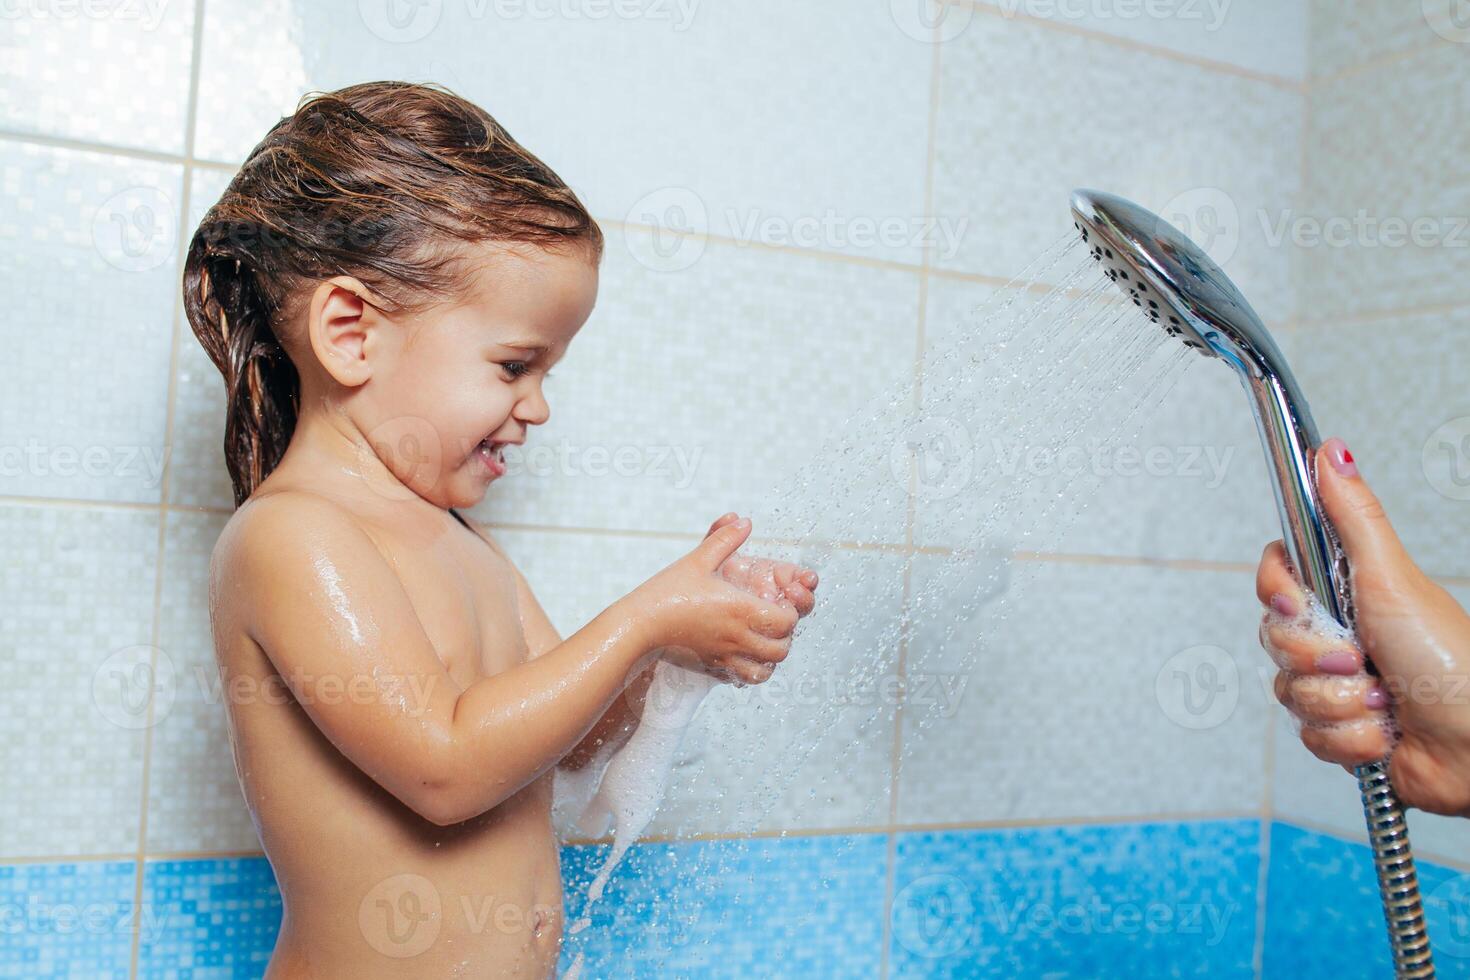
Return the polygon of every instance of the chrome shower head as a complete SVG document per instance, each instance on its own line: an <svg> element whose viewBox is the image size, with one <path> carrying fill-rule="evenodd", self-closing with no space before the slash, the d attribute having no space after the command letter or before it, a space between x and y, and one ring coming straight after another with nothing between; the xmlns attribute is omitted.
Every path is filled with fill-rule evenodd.
<svg viewBox="0 0 1470 980"><path fill-rule="evenodd" d="M1283 356L1263 323L1228 276L1191 240L1163 218L1117 195L1078 189L1071 201L1076 228L1105 272L1153 322L1186 345L1207 356L1221 358L1232 367L1250 397L1263 447L1272 470L1272 483L1286 548L1294 569L1331 615L1350 628L1354 625L1350 575L1342 548L1321 506L1315 478L1314 459L1320 440L1306 400ZM1372 846L1397 977L1433 977L1433 967L1403 811L1390 786L1386 759L1356 769Z"/></svg>
<svg viewBox="0 0 1470 980"><path fill-rule="evenodd" d="M1347 564L1321 509L1312 470L1312 453L1321 441L1308 405L1280 349L1237 287L1203 250L1165 219L1122 197L1081 189L1071 195L1076 228L1105 272L1151 320L1181 342L1207 356L1223 358L1234 369L1252 399L1264 448L1271 463L1286 547L1295 568L1330 613L1350 627L1352 614Z"/></svg>

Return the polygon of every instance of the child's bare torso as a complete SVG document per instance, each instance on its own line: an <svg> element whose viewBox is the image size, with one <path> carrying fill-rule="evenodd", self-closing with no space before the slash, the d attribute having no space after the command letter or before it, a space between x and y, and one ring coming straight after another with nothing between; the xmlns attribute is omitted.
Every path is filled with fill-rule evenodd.
<svg viewBox="0 0 1470 980"><path fill-rule="evenodd" d="M266 654L242 629L256 590L219 582L212 597L217 655L223 672L233 751L245 797L282 894L285 917L266 980L398 977L543 977L554 973L562 935L562 893L557 844L550 817L553 774L546 773L487 813L453 826L438 826L412 811L339 753L286 688ZM460 689L543 652L528 649L519 614L517 577L503 551L436 507L400 507L389 501L338 502L349 508L397 575L452 681ZM284 600L306 604L333 601L330 595L301 595ZM339 695L346 700L363 694L346 678ZM257 495L287 483L280 472ZM232 546L227 532L220 547Z"/></svg>

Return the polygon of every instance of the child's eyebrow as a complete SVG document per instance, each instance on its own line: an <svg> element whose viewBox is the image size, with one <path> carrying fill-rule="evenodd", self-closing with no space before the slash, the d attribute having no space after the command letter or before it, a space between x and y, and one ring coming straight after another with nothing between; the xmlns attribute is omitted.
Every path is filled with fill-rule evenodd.
<svg viewBox="0 0 1470 980"><path fill-rule="evenodd" d="M530 352L537 355L547 352L550 348L545 345L530 341L502 341L498 342L500 346L507 347Z"/></svg>

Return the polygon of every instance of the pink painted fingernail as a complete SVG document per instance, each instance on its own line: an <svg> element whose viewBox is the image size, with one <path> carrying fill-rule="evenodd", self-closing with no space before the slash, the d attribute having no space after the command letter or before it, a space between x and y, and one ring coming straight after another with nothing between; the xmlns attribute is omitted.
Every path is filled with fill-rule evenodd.
<svg viewBox="0 0 1470 980"><path fill-rule="evenodd" d="M1316 663L1317 670L1325 674L1342 675L1354 675L1360 672L1361 667L1357 655L1348 651L1333 651L1319 657Z"/></svg>
<svg viewBox="0 0 1470 980"><path fill-rule="evenodd" d="M1364 697L1364 703L1369 709L1376 710L1382 709L1388 707L1389 703L1388 693L1380 687L1375 687L1368 690Z"/></svg>
<svg viewBox="0 0 1470 980"><path fill-rule="evenodd" d="M1324 443L1329 462L1337 473L1344 477L1350 478L1358 476L1358 471L1353 457L1346 445L1340 438L1333 437Z"/></svg>
<svg viewBox="0 0 1470 980"><path fill-rule="evenodd" d="M1280 593L1276 593L1272 595L1270 603L1273 610L1282 615L1288 617L1294 617L1299 614L1299 610L1295 601L1286 595Z"/></svg>

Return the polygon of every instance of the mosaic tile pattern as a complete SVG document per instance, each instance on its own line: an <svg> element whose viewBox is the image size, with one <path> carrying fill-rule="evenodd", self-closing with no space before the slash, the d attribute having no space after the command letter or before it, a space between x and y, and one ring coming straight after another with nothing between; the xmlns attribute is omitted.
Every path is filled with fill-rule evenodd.
<svg viewBox="0 0 1470 980"><path fill-rule="evenodd" d="M708 696L685 735L663 806L650 831L661 834L866 826L887 822L894 697L884 695L883 678L894 678L895 647L874 639L883 627L896 624L902 589L902 567L897 557L876 552L842 552L818 569L829 597L821 612L800 623L791 654L768 683L744 688L720 686ZM572 634L601 610L695 546L698 537L674 541L615 535L501 530L495 534L522 569L564 637ZM751 554L789 557L780 548L755 541L746 548ZM564 582L574 584L568 589L542 587ZM833 627L845 624L842 636Z"/></svg>
<svg viewBox="0 0 1470 980"><path fill-rule="evenodd" d="M968 217L968 230L951 255L936 255L939 268L1009 278L1072 228L1067 203L1073 188L1102 188L1137 201L1169 219L1187 226L1270 322L1291 316L1295 306L1291 262L1263 232L1255 215L1291 206L1299 180L1300 95L1272 84L1226 74L1033 23L978 16L963 33L943 46L934 181L934 211L955 222ZM1026 84L999 85L996 79L1026 79Z"/></svg>
<svg viewBox="0 0 1470 980"><path fill-rule="evenodd" d="M1255 924L1258 830L1256 821L900 833L888 964L894 977L1066 977L1249 976ZM584 977L875 977L883 960L886 836L867 834L648 844L635 846L591 912L591 927L567 939L561 970L584 955ZM268 864L263 858L147 862L139 978L219 980L260 976L275 941L282 909ZM131 899L132 864L0 867L0 910L8 915L32 893L51 903ZM108 947L93 935L56 938L31 929L22 941L0 941L1 977L71 976L62 967L102 961ZM603 846L564 847L562 859L569 922L581 915L584 890L607 848ZM121 974L101 969L86 975L125 976L127 935L123 936Z"/></svg>
<svg viewBox="0 0 1470 980"><path fill-rule="evenodd" d="M585 16L578 5L433 4L394 20L381 4L361 4L351 17L319 4L276 0L214 0L206 18L200 101L203 106L231 105L231 111L200 114L200 156L237 163L303 92L384 77L441 82L482 105L580 192L598 217L707 229L729 237L777 239L762 223L771 218L781 237L800 247L812 236L831 250L918 262L921 226L931 48L904 33L887 3L855 5L837 0L797 4L760 0L743 4L631 3ZM745 61L758 50L761 70L740 72L740 86L683 84ZM577 72L545 73L546 63L580 65ZM879 224L889 218L902 223L891 240ZM861 125L833 127L832 118L863 120ZM840 230L825 230L829 213Z"/></svg>
<svg viewBox="0 0 1470 980"><path fill-rule="evenodd" d="M1297 980L1336 980L1343 977L1392 976L1392 968L1371 854L1367 847L1279 822L1272 824L1263 977ZM1416 862L1438 977L1470 978L1470 875L1420 860Z"/></svg>
<svg viewBox="0 0 1470 980"><path fill-rule="evenodd" d="M0 978L7 980L43 980L47 978L104 978L122 980L128 978L133 926L140 919L147 928L148 919L134 914L136 866L130 861L88 863L0 865Z"/></svg>
<svg viewBox="0 0 1470 980"><path fill-rule="evenodd" d="M282 905L269 864L262 857L187 861L150 861L145 865L144 900L160 924L141 941L138 980L248 980L262 975L279 931Z"/></svg>
<svg viewBox="0 0 1470 980"><path fill-rule="evenodd" d="M0 362L0 440L0 493L136 502L158 502L162 475L171 329L177 279L176 245L182 166L145 160L0 140L0 181L6 204L0 219L0 290L8 299L0 339L8 353Z"/></svg>
<svg viewBox="0 0 1470 980"><path fill-rule="evenodd" d="M898 839L890 976L897 977L1093 978L1108 977L1251 977L1259 858L1258 823L1251 821L1184 823L903 834Z"/></svg>
<svg viewBox="0 0 1470 980"><path fill-rule="evenodd" d="M566 944L561 965L569 967L579 951L587 957L585 976L628 978L655 976L746 977L769 975L867 978L877 975L881 956L885 839L881 834L851 838L819 837L642 845L612 879L602 903L592 908L592 927ZM605 846L564 850L563 874L568 890L567 921L574 921L582 914L581 889L600 865Z"/></svg>
<svg viewBox="0 0 1470 980"><path fill-rule="evenodd" d="M193 333L185 317L180 316L178 324L179 365L177 369L172 453L168 493L170 502L226 508L233 508L233 496L222 448L225 424L225 391L222 378ZM189 234L197 229L205 211L219 199L233 174L209 169L195 169L191 180Z"/></svg>
<svg viewBox="0 0 1470 980"><path fill-rule="evenodd" d="M620 235L613 235L602 267L599 305L545 386L551 419L530 434L528 444L507 460L514 466L475 512L499 521L559 526L668 531L702 535L712 520L729 509L751 514L760 536L763 516L787 494L802 494L793 479L814 452L847 433L843 426L880 395L910 380L919 295L917 275L710 243L697 264L677 273L656 273L633 259ZM872 519L872 527L891 529L892 540L902 540L902 501ZM886 467L868 478L892 481Z"/></svg>
<svg viewBox="0 0 1470 980"><path fill-rule="evenodd" d="M1300 352L1295 369L1323 432L1344 438L1414 559L1432 575L1470 576L1470 552L1463 546L1470 534L1470 445L1461 438L1470 432L1470 393L1460 381L1470 369L1470 349L1464 341L1470 329L1470 308L1447 312L1400 316L1359 324L1336 323L1300 328L1294 343ZM1371 385L1373 398L1363 398L1363 385Z"/></svg>
<svg viewBox="0 0 1470 980"><path fill-rule="evenodd" d="M1311 0L1309 43L1310 70L1313 76L1330 75L1379 58L1397 56L1450 42L1435 30L1448 30L1453 34L1456 0L1419 0L1415 2L1383 3L1378 0Z"/></svg>
<svg viewBox="0 0 1470 980"><path fill-rule="evenodd" d="M0 662L7 666L7 679L0 696L0 858L130 853L137 849L145 730L149 704L162 689L149 669L158 526L158 512L4 505L0 507L0 592Z"/></svg>
<svg viewBox="0 0 1470 980"><path fill-rule="evenodd" d="M193 51L194 3L145 1L74 4L23 2L12 4L0 20L0 90L7 94L0 106L0 128L175 153L183 153L190 67Z"/></svg>
<svg viewBox="0 0 1470 980"><path fill-rule="evenodd" d="M1229 64L1243 69L1288 79L1301 79L1306 69L1307 6L1303 3L1280 3L1264 5L1217 3L1179 3L1131 6L1124 4L1017 3L1013 0L980 0L1002 17L1017 12L1051 21L1061 26L1110 34L1132 42L1170 50L1184 56ZM1162 15L1150 15L1152 10L1162 11Z"/></svg>
<svg viewBox="0 0 1470 980"><path fill-rule="evenodd" d="M1307 180L1299 212L1316 224L1300 223L1305 232L1300 279L1301 313L1330 323L1339 317L1464 303L1461 277L1470 245L1470 192L1459 165L1470 152L1460 97L1470 84L1470 64L1466 45L1440 41L1408 59L1377 63L1312 89L1305 136ZM1418 8L1418 2L1382 6ZM1470 27L1460 28L1466 42L1470 42Z"/></svg>
<svg viewBox="0 0 1470 980"><path fill-rule="evenodd" d="M976 366L974 385L965 389L965 402L980 406L975 418L951 418L970 442L971 477L963 488L917 504L916 540L925 545L953 544L981 526L1002 494L1017 494L1010 521L987 530L991 541L1006 540L1034 551L1255 562L1265 542L1281 535L1253 417L1236 376L1220 360L1191 357L1175 369L1172 388L1160 399L1141 391L1123 391L1095 407L1095 418L1066 418L1077 432L1063 447L1068 456L1021 455L1035 446L1049 447L1055 435L1016 437L1026 420L1018 417L1015 389L1006 385L1002 369L985 363ZM1002 303L1027 303L1027 298L970 282L941 278L931 281L925 315L925 341L937 350L951 350L967 336L982 336L986 313ZM1134 325L1141 331L1159 331L1141 315ZM932 352L925 365L926 378L936 376ZM993 395L987 383L997 378Z"/></svg>
<svg viewBox="0 0 1470 980"><path fill-rule="evenodd" d="M168 513L164 547L165 591L161 607L160 650L171 662L174 694L165 713L155 716L149 789L148 852L157 853L200 851L252 851L260 846L240 788L228 738L225 693L218 679L208 612L208 574L210 553L227 518L222 515L175 512Z"/></svg>
<svg viewBox="0 0 1470 980"><path fill-rule="evenodd" d="M943 643L944 615L921 623L909 654L906 673L913 678L951 679L959 694L946 703L931 684L928 703L915 702L904 714L904 755L899 783L899 816L904 823L1036 820L1251 810L1264 796L1262 730L1269 693L1257 680L1259 611L1250 574L1088 564L1017 562L1005 573L1008 594L991 602ZM940 588L941 605L977 589L964 577ZM927 589L939 561L924 556L916 570L915 589Z"/></svg>

